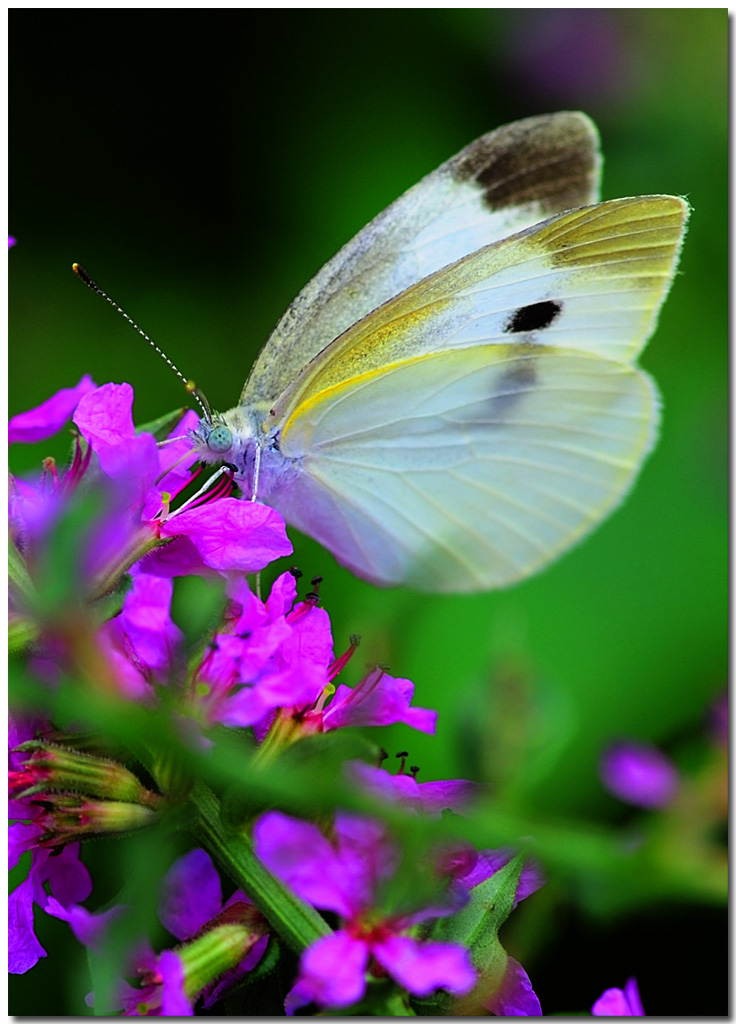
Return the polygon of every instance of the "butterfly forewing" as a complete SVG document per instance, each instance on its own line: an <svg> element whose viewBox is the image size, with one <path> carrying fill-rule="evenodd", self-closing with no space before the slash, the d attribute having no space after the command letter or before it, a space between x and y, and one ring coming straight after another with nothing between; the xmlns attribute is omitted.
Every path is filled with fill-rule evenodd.
<svg viewBox="0 0 736 1024"><path fill-rule="evenodd" d="M547 344L628 362L634 359L653 329L658 311L673 276L688 207L680 198L656 196L617 200L563 214L475 253L415 285L348 330L306 367L274 407L275 423L282 423L282 450L288 451L291 422L325 391L350 381L358 383L368 374L380 373L391 364L431 353L476 345Z"/></svg>
<svg viewBox="0 0 736 1024"><path fill-rule="evenodd" d="M583 113L563 112L518 121L481 137L414 186L364 228L329 261L295 299L274 330L253 369L241 397L241 405L272 404L306 364L349 327L410 286L469 253L561 211L597 200L600 162L596 128Z"/></svg>

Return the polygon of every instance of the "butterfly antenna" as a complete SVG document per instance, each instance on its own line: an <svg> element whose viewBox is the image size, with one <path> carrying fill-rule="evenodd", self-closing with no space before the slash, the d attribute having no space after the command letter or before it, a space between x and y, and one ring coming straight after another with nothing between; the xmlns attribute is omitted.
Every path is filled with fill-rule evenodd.
<svg viewBox="0 0 736 1024"><path fill-rule="evenodd" d="M73 269L76 275L91 289L108 302L115 311L119 313L158 354L167 364L172 371L177 375L184 384L186 391L193 397L200 407L208 424L212 425L212 413L207 399L194 382L186 378L166 354L131 318L123 309L100 288L79 263L73 263Z"/></svg>

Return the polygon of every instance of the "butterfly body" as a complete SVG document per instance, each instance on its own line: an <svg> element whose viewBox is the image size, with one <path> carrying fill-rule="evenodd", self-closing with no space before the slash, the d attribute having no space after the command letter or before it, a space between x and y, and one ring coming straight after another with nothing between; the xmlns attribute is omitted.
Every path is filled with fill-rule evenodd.
<svg viewBox="0 0 736 1024"><path fill-rule="evenodd" d="M599 161L595 129L585 115L564 113L522 121L481 138L406 193L341 250L303 290L281 320L254 366L235 410L201 424L194 442L203 460L231 463L243 493L275 506L286 520L317 539L358 575L384 585L405 584L429 591L470 591L507 585L530 574L573 544L623 498L656 437L659 404L655 385L634 363L652 330L674 272L688 207L682 200L664 195L597 202Z"/></svg>

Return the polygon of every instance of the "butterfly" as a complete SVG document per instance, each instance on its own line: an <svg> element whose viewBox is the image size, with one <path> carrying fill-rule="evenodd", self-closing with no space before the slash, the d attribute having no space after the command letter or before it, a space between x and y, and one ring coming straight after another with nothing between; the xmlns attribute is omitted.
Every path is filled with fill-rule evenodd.
<svg viewBox="0 0 736 1024"><path fill-rule="evenodd" d="M678 197L655 195L598 202L600 159L596 127L583 113L563 112L521 120L486 134L432 172L369 223L328 262L295 298L265 343L234 410L202 418L192 441L202 461L229 463L244 495L275 507L289 523L316 539L356 575L381 585L404 585L431 592L471 592L506 586L537 572L585 535L625 497L657 435L660 402L654 381L635 364L671 285L688 216L688 204Z"/></svg>

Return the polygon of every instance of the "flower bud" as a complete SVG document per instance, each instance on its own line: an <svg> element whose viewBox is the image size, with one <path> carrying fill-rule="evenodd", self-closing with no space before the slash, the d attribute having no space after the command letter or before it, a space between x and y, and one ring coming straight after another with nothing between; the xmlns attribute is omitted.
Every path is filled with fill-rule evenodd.
<svg viewBox="0 0 736 1024"><path fill-rule="evenodd" d="M69 791L105 800L120 801L154 808L162 798L145 788L136 776L122 765L112 760L79 752L60 745L35 740L31 740L19 745L16 750L30 753L29 758L21 762L20 769L10 773L10 792L18 799L49 791Z"/></svg>
<svg viewBox="0 0 736 1024"><path fill-rule="evenodd" d="M255 945L268 931L267 923L256 907L244 902L237 902L226 908L215 918L207 926L196 938L176 948L176 952L184 968L184 989L188 998L193 1001L204 988L241 963Z"/></svg>
<svg viewBox="0 0 736 1024"><path fill-rule="evenodd" d="M137 804L114 801L96 801L77 794L45 793L34 801L42 810L33 822L45 830L37 841L38 845L48 848L59 848L69 843L100 835L133 831L152 823L156 817L155 811Z"/></svg>

